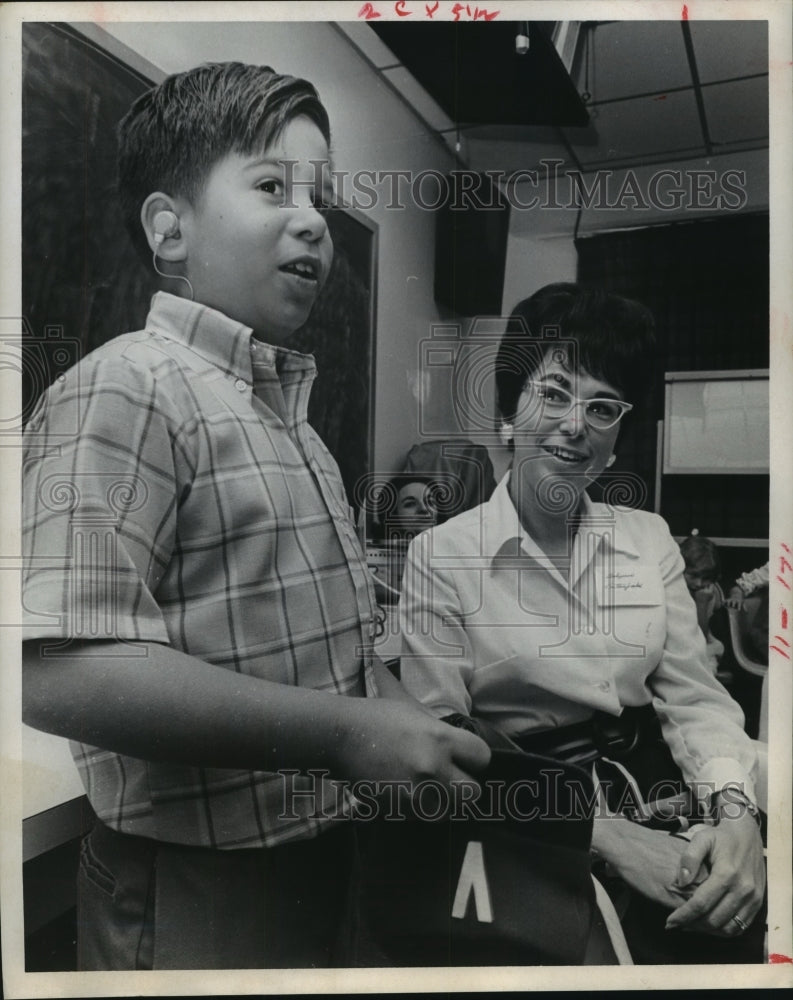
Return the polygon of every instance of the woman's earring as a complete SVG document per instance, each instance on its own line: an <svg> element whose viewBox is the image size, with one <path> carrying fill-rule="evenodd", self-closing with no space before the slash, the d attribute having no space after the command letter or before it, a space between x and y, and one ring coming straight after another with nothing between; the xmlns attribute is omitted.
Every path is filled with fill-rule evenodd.
<svg viewBox="0 0 793 1000"><path fill-rule="evenodd" d="M506 422L501 424L499 431L499 437L502 444L506 446L510 444L514 436L514 425Z"/></svg>
<svg viewBox="0 0 793 1000"><path fill-rule="evenodd" d="M616 460L616 457L613 453L608 459L606 463L606 467L610 467L613 465Z"/></svg>

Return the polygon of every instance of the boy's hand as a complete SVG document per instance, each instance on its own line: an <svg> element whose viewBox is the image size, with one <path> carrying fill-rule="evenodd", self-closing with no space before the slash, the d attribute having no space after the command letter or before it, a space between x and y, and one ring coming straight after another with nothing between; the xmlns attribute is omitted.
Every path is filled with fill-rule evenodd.
<svg viewBox="0 0 793 1000"><path fill-rule="evenodd" d="M409 783L406 787L414 788L422 781L434 780L446 786L456 781L471 781L473 775L485 768L489 762L491 753L486 743L476 735L439 721L417 702L381 698L377 699L346 699L350 711L347 723L339 734L338 775L352 781Z"/></svg>

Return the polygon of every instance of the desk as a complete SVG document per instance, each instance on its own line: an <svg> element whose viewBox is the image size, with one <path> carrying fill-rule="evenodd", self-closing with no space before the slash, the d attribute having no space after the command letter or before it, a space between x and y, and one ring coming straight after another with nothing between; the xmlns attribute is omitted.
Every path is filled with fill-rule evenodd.
<svg viewBox="0 0 793 1000"><path fill-rule="evenodd" d="M90 823L91 815L86 803L84 789L66 739L38 731L23 725L22 729L23 779L23 856L25 861L37 857L82 834Z"/></svg>

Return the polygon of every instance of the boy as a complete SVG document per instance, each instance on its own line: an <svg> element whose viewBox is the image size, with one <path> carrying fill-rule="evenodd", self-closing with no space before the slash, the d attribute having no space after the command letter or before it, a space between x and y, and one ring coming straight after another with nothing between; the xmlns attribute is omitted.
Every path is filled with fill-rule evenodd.
<svg viewBox="0 0 793 1000"><path fill-rule="evenodd" d="M296 773L317 768L345 781L436 778L451 781L485 767L490 752L475 736L434 721L365 650L375 634L371 588L335 464L305 420L314 360L278 346L304 322L329 271L333 250L315 186L317 164L329 161L328 117L312 85L262 67L215 63L169 78L135 102L120 126L119 190L132 237L173 290L155 294L145 330L116 338L84 359L47 393L28 424L24 503L26 641L24 655L25 721L68 738L99 822L83 846L78 890L79 964L84 969L314 966L332 963L335 932L342 923L354 840L330 783Z"/></svg>

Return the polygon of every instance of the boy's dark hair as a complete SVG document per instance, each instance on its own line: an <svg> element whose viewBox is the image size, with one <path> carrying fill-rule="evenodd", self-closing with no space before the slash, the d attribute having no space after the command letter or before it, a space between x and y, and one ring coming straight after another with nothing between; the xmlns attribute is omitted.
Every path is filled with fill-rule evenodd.
<svg viewBox="0 0 793 1000"><path fill-rule="evenodd" d="M634 404L645 395L652 371L655 342L653 316L643 304L599 289L568 283L554 283L546 286L515 306L498 350L495 375L499 411L505 420L511 421L515 415L519 398L527 380L538 368L557 340L575 342L575 356L571 358L561 343L566 360L594 377L608 382L621 392L626 400Z"/></svg>
<svg viewBox="0 0 793 1000"><path fill-rule="evenodd" d="M271 67L230 62L206 64L172 76L137 98L118 126L118 189L125 223L136 248L147 260L151 254L139 218L144 199L157 190L195 202L212 167L227 154L234 152L244 155L261 150L277 139L287 124L298 115L309 117L330 144L329 118L313 85L306 80L276 73Z"/></svg>

